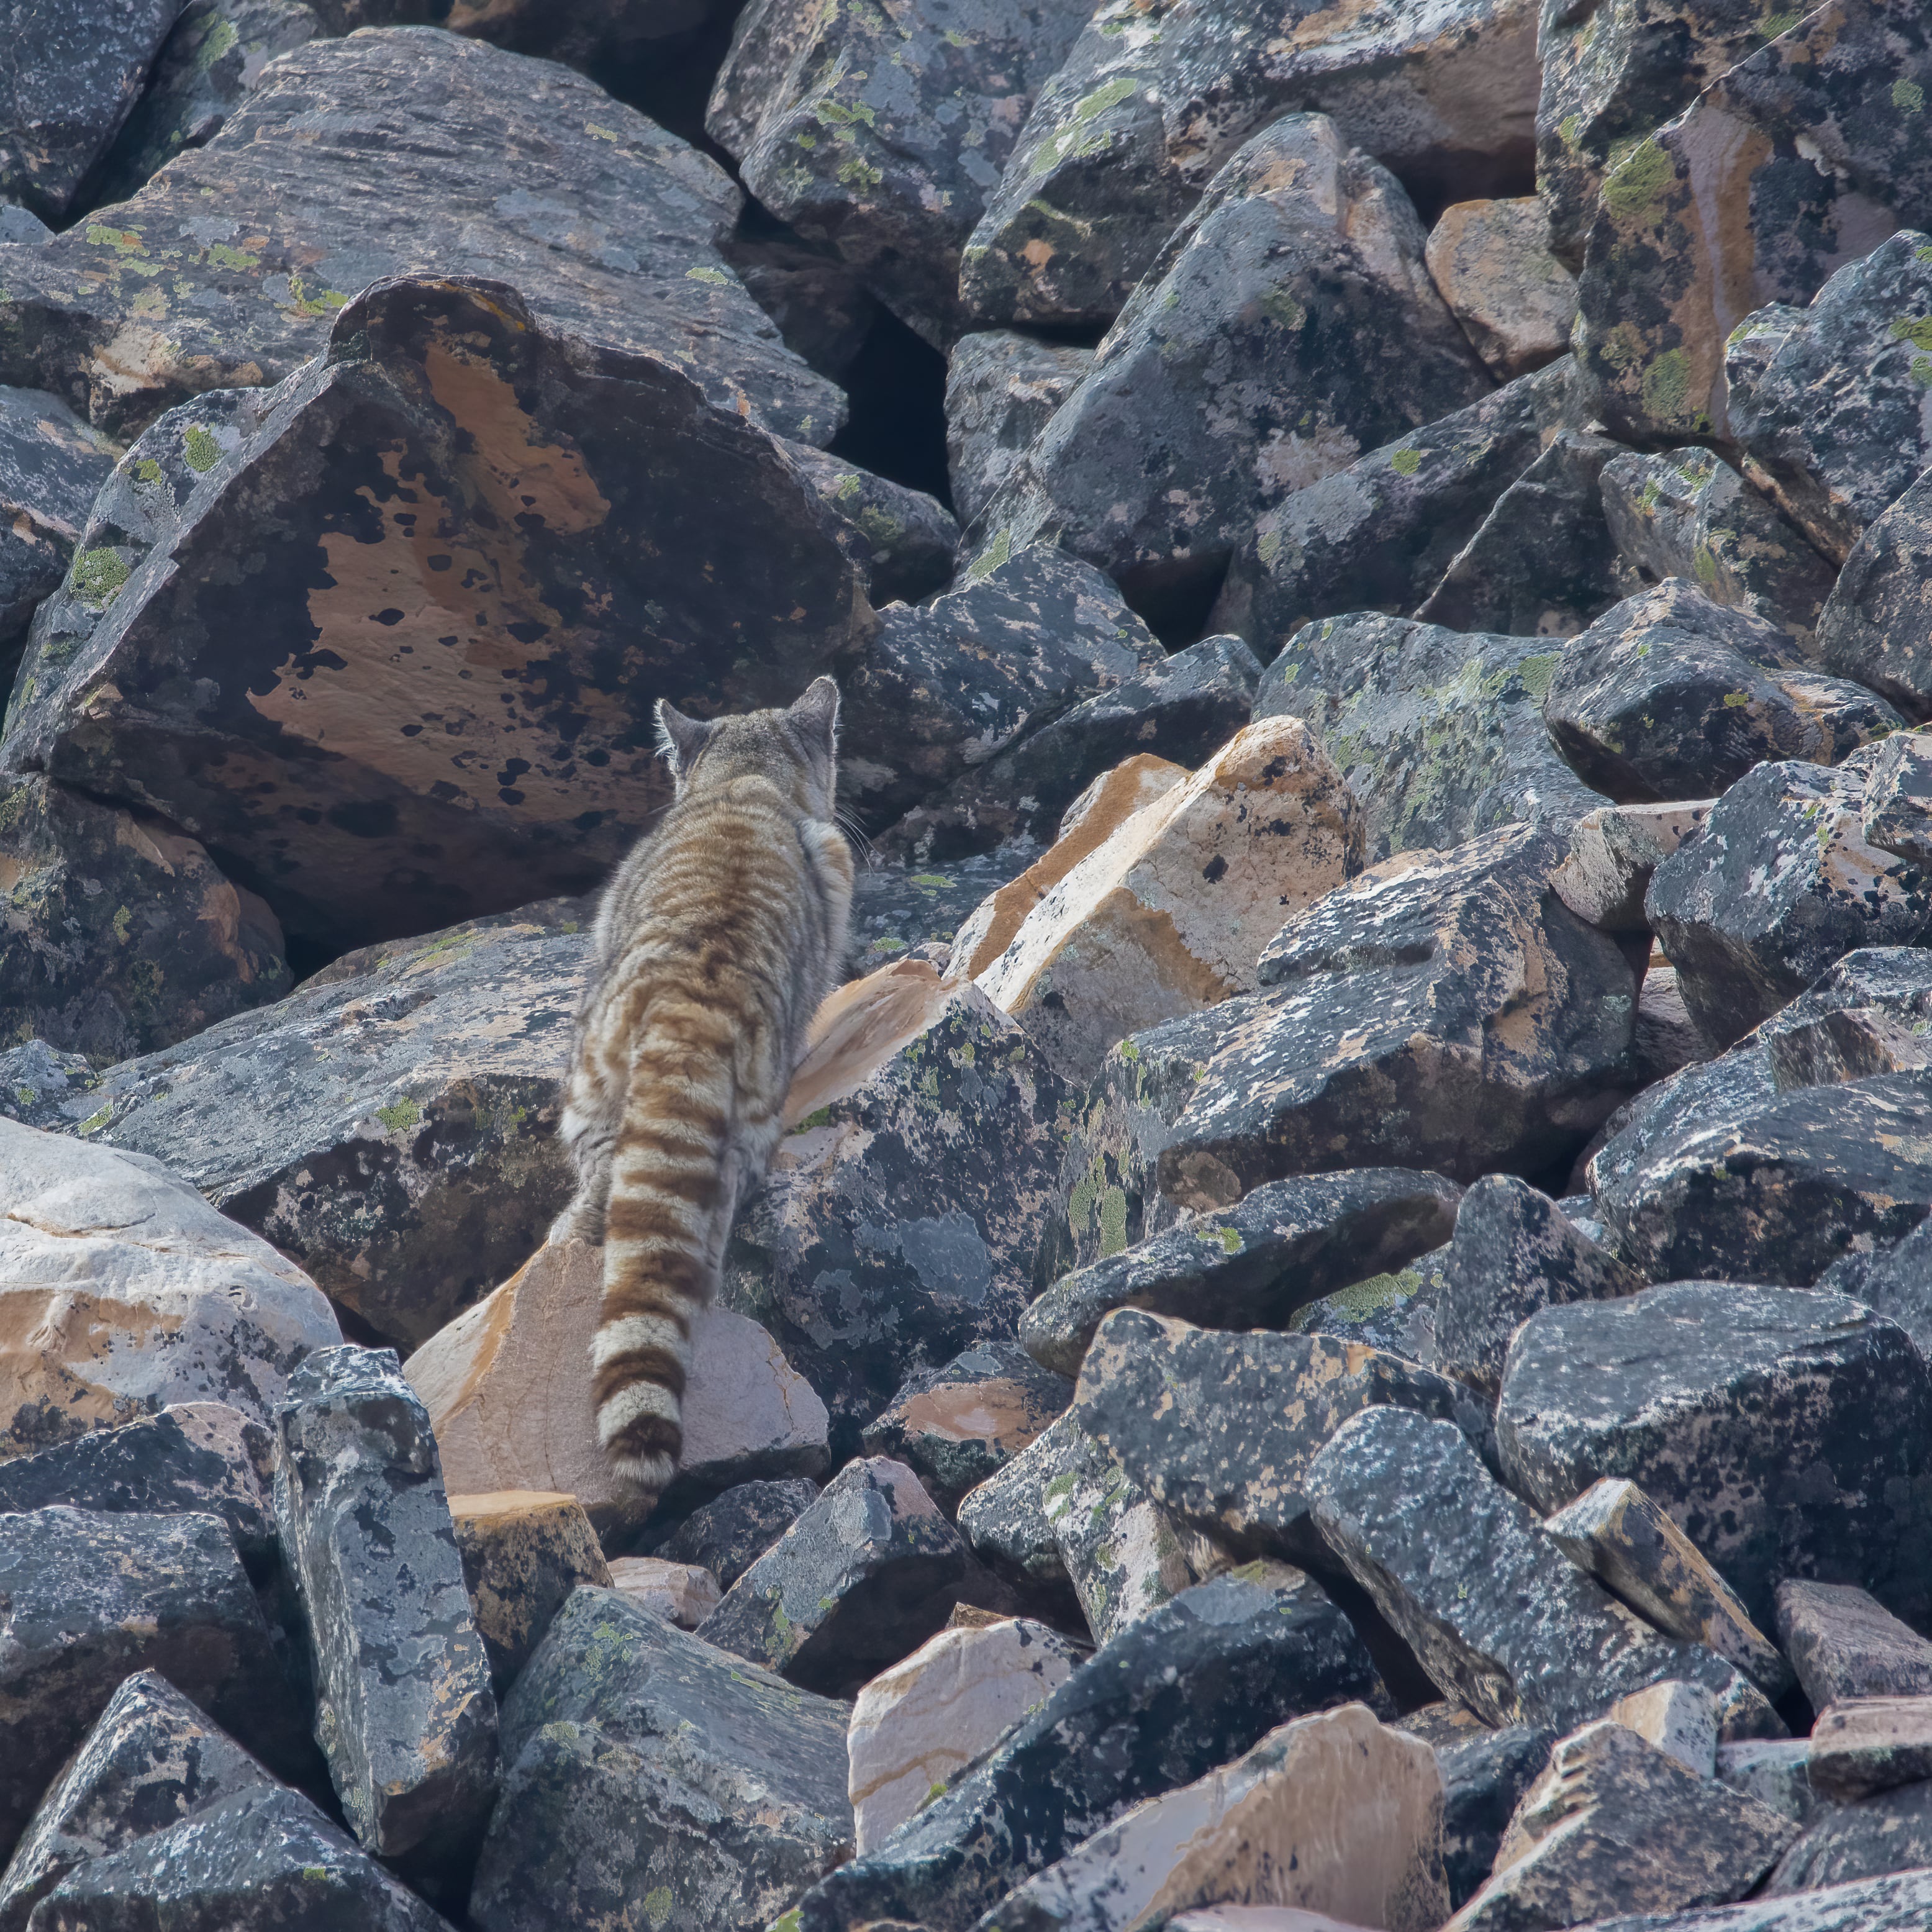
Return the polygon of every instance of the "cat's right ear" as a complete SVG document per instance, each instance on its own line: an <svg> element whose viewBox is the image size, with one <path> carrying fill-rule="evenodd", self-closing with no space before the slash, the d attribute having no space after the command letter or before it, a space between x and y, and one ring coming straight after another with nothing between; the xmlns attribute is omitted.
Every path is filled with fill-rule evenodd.
<svg viewBox="0 0 1932 1932"><path fill-rule="evenodd" d="M674 778L681 784L712 731L712 725L680 712L667 699L660 698L656 705L658 751L670 766Z"/></svg>

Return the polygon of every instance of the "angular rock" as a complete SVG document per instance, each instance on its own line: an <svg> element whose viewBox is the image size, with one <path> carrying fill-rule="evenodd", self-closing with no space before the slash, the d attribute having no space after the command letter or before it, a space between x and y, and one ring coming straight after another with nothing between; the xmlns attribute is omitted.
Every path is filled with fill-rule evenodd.
<svg viewBox="0 0 1932 1932"><path fill-rule="evenodd" d="M113 447L72 412L58 396L40 391L0 388L0 692L11 690L20 644L36 607L61 583L94 497L114 466Z"/></svg>
<svg viewBox="0 0 1932 1932"><path fill-rule="evenodd" d="M992 851L917 868L883 865L860 871L856 878L848 941L855 973L863 974L913 951L937 957L946 956L961 926L985 900L1025 871L1040 855L1029 842L1018 839Z"/></svg>
<svg viewBox="0 0 1932 1932"><path fill-rule="evenodd" d="M1932 1227L1923 1220L1901 1241L1873 1252L1862 1252L1856 1247L1835 1262L1818 1278L1818 1286L1849 1294L1904 1329L1924 1357L1932 1353L1932 1270L1928 1270L1928 1256L1932 1256Z"/></svg>
<svg viewBox="0 0 1932 1932"><path fill-rule="evenodd" d="M280 1450L275 1480L275 1509L283 1547L302 1605L317 1692L316 1732L346 1818L362 1844L378 1856L455 1857L482 1832L498 1778L497 1713L487 1652L472 1612L428 1415L389 1353L346 1347L317 1352L294 1376L275 1420Z"/></svg>
<svg viewBox="0 0 1932 1932"><path fill-rule="evenodd" d="M1771 1698L1782 1696L1794 1682L1792 1666L1758 1628L1732 1590L1672 1518L1633 1482L1620 1478L1604 1477L1544 1521L1543 1529L1580 1568L1589 1571L1666 1635L1702 1645L1736 1665ZM1786 1584L1784 1588L1820 1588L1826 1586ZM1790 1648L1780 1614L1779 1634Z"/></svg>
<svg viewBox="0 0 1932 1932"><path fill-rule="evenodd" d="M1570 854L1552 878L1556 891L1578 916L1609 932L1647 932L1644 900L1656 867L1702 830L1714 800L1694 801L1602 807L1586 815L1571 830Z"/></svg>
<svg viewBox="0 0 1932 1932"><path fill-rule="evenodd" d="M692 1512L653 1552L664 1561L700 1568L715 1576L722 1589L728 1591L785 1532L819 1493L818 1484L807 1478L741 1482Z"/></svg>
<svg viewBox="0 0 1932 1932"><path fill-rule="evenodd" d="M290 1790L240 1792L190 1818L80 1867L44 1901L31 1922L34 1932L144 1932L158 1922L190 1932L325 1932L346 1923L374 1932L448 1932L448 1922L362 1850L306 1798Z"/></svg>
<svg viewBox="0 0 1932 1932"><path fill-rule="evenodd" d="M1821 659L1833 670L1872 686L1916 718L1932 710L1932 670L1922 643L1928 610L1932 610L1932 580L1928 580L1924 560L1928 530L1932 526L1932 485L1923 476L1872 522L1852 548L1818 619L1817 643ZM1920 358L1919 368L1932 380L1932 355ZM1932 320L1922 325L1932 340Z"/></svg>
<svg viewBox="0 0 1932 1932"><path fill-rule="evenodd" d="M950 582L960 533L956 519L937 499L805 444L793 443L788 452L794 464L835 518L829 532L860 572L870 602L881 606L894 599L915 600L944 589Z"/></svg>
<svg viewBox="0 0 1932 1932"><path fill-rule="evenodd" d="M1790 1822L1754 1800L1701 1778L1623 1724L1608 1719L1588 1726L1556 1745L1548 1769L1526 1795L1498 1852L1496 1876L1450 1922L1460 1932L1532 1932L1633 1904L1664 1912L1730 1900L1750 1889L1795 1834Z"/></svg>
<svg viewBox="0 0 1932 1932"><path fill-rule="evenodd" d="M0 1464L0 1514L24 1514L55 1504L112 1514L214 1515L225 1522L244 1565L256 1582L266 1581L278 1562L278 1544L270 1495L273 1478L273 1439L262 1423L219 1402L194 1402L168 1406L154 1415L104 1429Z"/></svg>
<svg viewBox="0 0 1932 1932"><path fill-rule="evenodd" d="M1442 1288L1434 1303L1434 1323L1438 1366L1494 1396L1512 1337L1522 1322L1542 1307L1625 1296L1644 1286L1642 1278L1580 1232L1549 1198L1512 1176L1491 1175L1475 1182L1460 1203Z"/></svg>
<svg viewBox="0 0 1932 1932"><path fill-rule="evenodd" d="M1932 462L1932 424L1925 422L1923 404L1932 338L1932 237L1913 230L1932 224L1922 220L1883 240L1832 275L1801 314L1792 317L1768 361L1740 357L1728 383L1730 429L1742 451L1744 472L1778 503L1833 563L1844 564L1862 535Z"/></svg>
<svg viewBox="0 0 1932 1932"><path fill-rule="evenodd" d="M1550 221L1544 202L1533 196L1510 200L1460 202L1444 209L1430 232L1425 256L1430 274L1450 310L1493 375L1508 381L1546 364L1566 352L1576 307L1575 278L1550 252Z"/></svg>
<svg viewBox="0 0 1932 1932"><path fill-rule="evenodd" d="M1778 1584L1775 1600L1778 1637L1814 1710L1846 1700L1877 1696L1932 1696L1932 1644L1892 1615L1866 1592L1855 1587L1788 1579Z"/></svg>
<svg viewBox="0 0 1932 1932"><path fill-rule="evenodd" d="M98 1086L99 1077L82 1054L51 1048L41 1041L31 1040L0 1052L0 1117L43 1130L56 1129L67 1120L60 1103L74 1102Z"/></svg>
<svg viewBox="0 0 1932 1932"><path fill-rule="evenodd" d="M1360 614L1310 623L1290 640L1263 675L1255 703L1257 718L1287 714L1305 718L1363 803L1367 850L1372 860L1405 851L1453 846L1510 822L1571 820L1600 803L1554 750L1539 711L1560 658L1560 647L1538 638L1472 634L1405 618Z"/></svg>
<svg viewBox="0 0 1932 1932"><path fill-rule="evenodd" d="M848 1692L904 1656L938 1630L958 1595L967 1558L966 1545L904 1466L879 1456L849 1463L766 1552L735 1583L699 1628L704 1642L772 1670L808 1688Z"/></svg>
<svg viewBox="0 0 1932 1932"><path fill-rule="evenodd" d="M0 1301L8 1340L0 1348L0 1440L10 1454L43 1448L176 1403L225 1402L256 1421L266 1421L304 1355L340 1342L340 1329L326 1299L308 1276L263 1240L226 1219L157 1162L0 1121L0 1175L4 1175L8 1210L0 1222Z"/></svg>
<svg viewBox="0 0 1932 1932"><path fill-rule="evenodd" d="M610 1586L613 1579L586 1514L574 1497L554 1492L502 1491L448 1496L449 1511L476 1626L488 1658L492 1688L500 1698L526 1664L551 1619L578 1584Z"/></svg>
<svg viewBox="0 0 1932 1932"><path fill-rule="evenodd" d="M943 346L959 332L959 253L986 206L1038 89L1060 64L1085 16L1070 0L1002 0L976 7L964 33L952 10L934 4L888 13L793 8L778 0L758 0L741 16L706 120L708 129L738 160L743 180L760 202L808 238L830 240L885 305L930 340Z"/></svg>
<svg viewBox="0 0 1932 1932"><path fill-rule="evenodd" d="M0 1040L37 1039L111 1061L166 1047L235 1012L280 998L292 984L280 924L264 902L225 878L201 844L148 814L103 804L42 777L0 781L0 877L9 882L0 928Z"/></svg>
<svg viewBox="0 0 1932 1932"><path fill-rule="evenodd" d="M953 503L962 523L970 529L1015 472L1048 420L1090 369L1094 350L1002 330L966 334L954 344L948 360L946 394L948 469Z"/></svg>
<svg viewBox="0 0 1932 1932"><path fill-rule="evenodd" d="M964 1932L1016 1882L1057 1860L1139 1800L1190 1782L1246 1750L1280 1722L1367 1696L1378 1682L1359 1640L1332 1604L1300 1578L1234 1572L1185 1592L1102 1648L980 1761L878 1850L833 1873L798 1901L797 1932L840 1932L880 1917L914 1917L939 1932Z"/></svg>
<svg viewBox="0 0 1932 1932"><path fill-rule="evenodd" d="M1868 845L1862 835L1865 788L1880 748L1873 748L1832 771L1809 763L1766 764L1738 780L1714 806L1698 838L1658 866L1646 898L1646 916L1672 966L1690 1016L1714 1044L1726 1045L1790 1002L1834 962L1857 948L1912 944L1932 918L1932 881L1912 865Z"/></svg>
<svg viewBox="0 0 1932 1932"><path fill-rule="evenodd" d="M1111 584L1076 558L1039 545L1002 556L987 568L968 570L958 586L925 604L888 610L863 659L842 680L840 790L876 824L890 820L1085 698L1154 670L1166 656Z"/></svg>
<svg viewBox="0 0 1932 1932"><path fill-rule="evenodd" d="M1610 1719L1636 1732L1666 1756L1702 1780L1715 1776L1718 1747L1716 1706L1707 1689L1668 1679L1620 1699L1610 1708Z"/></svg>
<svg viewBox="0 0 1932 1932"><path fill-rule="evenodd" d="M1650 581L1679 578L1695 581L1714 603L1744 610L1777 626L1802 654L1812 654L1820 614L1833 586L1833 568L1790 520L1708 449L1687 447L1654 454L1628 451L1612 458L1600 474L1601 502L1612 536L1624 562Z"/></svg>
<svg viewBox="0 0 1932 1932"><path fill-rule="evenodd" d="M0 196L22 203L49 222L64 221L91 170L106 150L139 95L148 70L172 26L182 0L90 0L52 14L18 0L8 7L4 34L10 54L0 88Z"/></svg>
<svg viewBox="0 0 1932 1932"><path fill-rule="evenodd" d="M1040 1366L1018 1342L994 1340L967 1351L938 1369L918 1371L901 1390L891 1406L866 1427L861 1440L867 1456L892 1457L910 1466L941 1509L952 1513L965 1493L992 1477L1034 1441L1068 1406L1073 1392L1068 1378Z"/></svg>
<svg viewBox="0 0 1932 1932"><path fill-rule="evenodd" d="M276 382L324 348L344 302L371 283L418 266L420 210L436 208L450 238L436 260L444 274L490 276L529 290L544 328L683 364L712 406L814 444L830 440L844 416L841 393L787 350L718 251L740 213L740 196L721 168L582 76L447 33L407 27L311 43L284 56L208 146L182 154L142 192L8 267L0 380L62 391L101 428L131 434L185 397L224 385ZM318 146L306 133L316 115L340 120L337 139ZM372 199L367 184L380 178L399 191Z"/></svg>
<svg viewBox="0 0 1932 1932"><path fill-rule="evenodd" d="M1060 1138L1061 1084L1017 1025L970 986L858 1090L809 1117L778 1144L767 1180L742 1210L725 1257L721 1302L760 1321L830 1409L834 1456L844 1456L914 1368L938 1365L979 1342L1010 1334L1030 1286L1034 1254L1051 1206Z"/></svg>
<svg viewBox="0 0 1932 1932"><path fill-rule="evenodd" d="M1322 1533L1443 1690L1496 1725L1530 1721L1558 1729L1589 1720L1624 1694L1672 1677L1704 1684L1719 1699L1724 1736L1778 1734L1779 1723L1762 1698L1714 1653L1657 1636L1577 1570L1541 1533L1534 1514L1490 1474L1459 1430L1404 1408L1370 1407L1344 1424L1309 1466L1304 1482Z"/></svg>
<svg viewBox="0 0 1932 1932"><path fill-rule="evenodd" d="M224 1524L214 1516L111 1515L56 1506L0 1518L0 1844L12 1849L68 1754L80 1744L124 1679L143 1670L157 1671L221 1726L280 1767L299 1761L299 1727L260 1610Z"/></svg>
<svg viewBox="0 0 1932 1932"><path fill-rule="evenodd" d="M1079 1451L1040 1491L1040 1505L1088 1628L1097 1646L1105 1644L1169 1601L1198 1580L1187 1550L1166 1514L1076 1422Z"/></svg>
<svg viewBox="0 0 1932 1932"><path fill-rule="evenodd" d="M582 1588L566 1603L504 1706L505 1789L482 1855L470 1906L472 1923L486 1932L550 1923L591 1923L655 1910L665 1924L760 1932L821 1874L850 1855L854 1824L845 1792L847 1706L797 1690L780 1678L684 1634L614 1591Z"/></svg>
<svg viewBox="0 0 1932 1932"><path fill-rule="evenodd" d="M695 1630L717 1607L723 1595L716 1578L704 1569L645 1556L616 1558L610 1566L610 1583L629 1600L681 1629Z"/></svg>
<svg viewBox="0 0 1932 1932"><path fill-rule="evenodd" d="M1148 1800L1011 1894L980 1922L992 1932L1112 1932L1194 1905L1271 1905L1332 1912L1350 1924L1378 1925L1394 1932L1435 1932L1448 1904L1441 1856L1444 1789L1433 1751L1421 1741L1382 1726L1365 1706L1355 1703L1277 1727L1240 1758L1192 1784Z"/></svg>
<svg viewBox="0 0 1932 1932"><path fill-rule="evenodd" d="M1650 1289L1617 1301L1546 1309L1530 1318L1512 1345L1497 1414L1497 1448L1511 1484L1547 1513L1608 1475L1637 1483L1729 1581L1756 1624L1771 1622L1776 1580L1792 1576L1860 1582L1906 1607L1928 1600L1928 1582L1903 1502L1932 1454L1932 1381L1904 1333L1846 1298L1820 1292L1690 1281Z"/></svg>
<svg viewBox="0 0 1932 1932"><path fill-rule="evenodd" d="M631 1515L634 1506L612 1476L596 1430L586 1371L604 1282L602 1250L576 1243L542 1248L513 1277L410 1357L404 1371L426 1406L446 1478L458 1494L530 1489L574 1495L601 1529ZM684 1394L684 1450L670 1496L671 1510L746 1479L822 1472L826 1462L825 1408L767 1334L742 1316L715 1307L704 1312L693 1327L693 1358Z"/></svg>
<svg viewBox="0 0 1932 1932"><path fill-rule="evenodd" d="M1820 1888L1890 1873L1922 1870L1932 1862L1932 1783L1922 1781L1890 1790L1847 1804L1826 1806L1785 1852L1764 1888L1767 1896L1813 1893Z"/></svg>
<svg viewBox="0 0 1932 1932"><path fill-rule="evenodd" d="M752 203L741 214L738 229L720 249L758 304L776 322L784 340L809 367L837 383L844 381L878 320L879 307L855 272L827 243L806 243Z"/></svg>
<svg viewBox="0 0 1932 1932"><path fill-rule="evenodd" d="M772 436L711 400L669 362L551 332L506 285L424 278L380 282L334 314L330 351L239 411L231 449L191 410L161 422L123 464L128 494L154 500L146 524L130 532L112 490L98 506L62 593L40 610L0 760L160 812L218 852L240 882L263 890L286 929L338 948L593 884L668 800L668 778L650 751L651 704L665 693L703 712L784 700L872 628L859 574L832 533L838 521ZM508 58L447 36L403 34L480 58ZM760 638L750 656L723 647L746 626ZM646 584L634 564L644 546L660 556ZM334 45L380 52L388 38L373 35ZM184 182L202 156L165 170L164 182ZM308 50L278 64L286 82Z"/></svg>
<svg viewBox="0 0 1932 1932"><path fill-rule="evenodd" d="M1256 1187L1234 1205L1190 1219L1178 1227L1060 1276L1025 1312L1020 1337L1035 1359L1064 1375L1077 1374L1096 1328L1111 1311L1126 1306L1178 1317L1206 1328L1281 1328L1300 1308L1337 1288L1401 1266L1441 1244L1454 1227L1459 1190L1438 1175L1399 1168L1369 1168L1299 1177Z"/></svg>
<svg viewBox="0 0 1932 1932"><path fill-rule="evenodd" d="M1209 587L1262 514L1289 494L1484 393L1490 380L1426 275L1421 224L1398 183L1322 116L1293 115L1258 134L1222 166L1200 204L1171 236L1102 345L1092 369L1043 430L1019 475L983 515L982 555L1052 527L1065 546L1106 571L1138 601Z"/></svg>
<svg viewBox="0 0 1932 1932"><path fill-rule="evenodd" d="M1724 1744L1718 1747L1716 1777L1729 1788L1755 1798L1803 1827L1820 1809L1825 1802L1810 1790L1806 1766L1809 1748L1808 1737Z"/></svg>
<svg viewBox="0 0 1932 1932"><path fill-rule="evenodd" d="M1409 11L1336 16L1313 0L1286 10L1221 3L1162 15L1156 28L1124 0L1099 8L1040 98L963 259L962 296L973 313L992 320L1071 324L1109 321L1154 261L1164 242L1239 145L1287 111L1312 108L1333 116L1344 137L1402 176L1454 198L1487 194L1523 171L1534 115L1534 11L1508 0L1450 0Z"/></svg>
<svg viewBox="0 0 1932 1932"><path fill-rule="evenodd" d="M1579 282L1578 362L1608 432L1627 441L1653 444L1726 435L1725 351L1733 330L1765 304L1808 302L1844 263L1867 254L1897 228L1932 228L1932 172L1918 117L1932 70L1932 40L1915 0L1828 0L1770 42L1715 79L1675 120L1624 148L1604 178Z"/></svg>
<svg viewBox="0 0 1932 1932"><path fill-rule="evenodd" d="M1262 668L1245 643L1231 635L1206 638L1076 705L956 779L944 792L910 812L874 844L884 854L905 852L917 863L1018 837L1052 844L1060 822L1089 785L1126 760L1156 748L1160 758L1189 766L1202 765L1247 724Z"/></svg>
<svg viewBox="0 0 1932 1932"><path fill-rule="evenodd" d="M1044 1494L1050 1486L1072 1484L1099 1453L1091 1438L1064 1413L1018 1456L962 1498L957 1511L958 1527L978 1558L994 1573L1027 1591L1060 1595L1078 1616L1079 1613L1061 1549L1045 1510Z"/></svg>
<svg viewBox="0 0 1932 1932"><path fill-rule="evenodd" d="M1816 674L1797 660L1784 633L1767 621L1713 603L1689 582L1675 578L1614 607L1564 651L1550 684L1543 712L1552 738L1585 781L1624 803L1711 796L1725 790L1764 760L1784 759L1834 765L1862 744L1901 724L1898 712L1860 686Z"/></svg>
<svg viewBox="0 0 1932 1932"><path fill-rule="evenodd" d="M1807 1769L1814 1789L1828 1797L1843 1801L1855 1800L1894 1786L1921 1782L1932 1776L1932 1696L1872 1696L1837 1702L1820 1712L1811 1733Z"/></svg>
<svg viewBox="0 0 1932 1932"><path fill-rule="evenodd" d="M1420 1738L1434 1748L1444 1786L1443 1861L1452 1910L1466 1903L1488 1878L1498 1844L1523 1793L1546 1764L1552 1738L1548 1731L1522 1724L1492 1732L1461 1705L1446 1702L1428 1705L1396 1720L1395 1728Z"/></svg>
<svg viewBox="0 0 1932 1932"><path fill-rule="evenodd" d="M1321 1450L1349 1418L1376 1405L1396 1405L1426 1417L1478 1426L1474 1403L1447 1379L1398 1357L1323 1336L1226 1334L1129 1309L1104 1322L1083 1366L1072 1418L1166 1514L1228 1550L1332 1565L1333 1559L1311 1521L1308 1470Z"/></svg>
<svg viewBox="0 0 1932 1932"><path fill-rule="evenodd" d="M1353 793L1299 719L1271 718L1248 726L1218 751L1187 782L1138 813L1042 896L1003 952L975 981L994 1004L1014 1017L1064 1078L1084 1084L1096 1071L1107 1051L1126 1034L1255 988L1255 960L1283 922L1360 868L1361 815Z"/></svg>
<svg viewBox="0 0 1932 1932"><path fill-rule="evenodd" d="M1023 1619L996 1621L980 1628L944 1630L901 1662L871 1680L857 1694L848 1737L848 1789L855 1815L856 1856L864 1857L1066 1681L1081 1663L1070 1641L1041 1624Z"/></svg>
<svg viewBox="0 0 1932 1932"><path fill-rule="evenodd" d="M1398 1270L1374 1275L1307 1304L1286 1324L1289 1332L1360 1343L1369 1348L1426 1364L1433 1360L1433 1300L1439 1288L1448 1249L1444 1244Z"/></svg>
<svg viewBox="0 0 1932 1932"><path fill-rule="evenodd" d="M1912 1932L1932 1906L1932 1878L1922 1871L1908 1871L1894 1876L1856 1882L1792 1897L1767 1897L1729 1907L1662 1916L1624 1917L1601 1921L1592 1932Z"/></svg>

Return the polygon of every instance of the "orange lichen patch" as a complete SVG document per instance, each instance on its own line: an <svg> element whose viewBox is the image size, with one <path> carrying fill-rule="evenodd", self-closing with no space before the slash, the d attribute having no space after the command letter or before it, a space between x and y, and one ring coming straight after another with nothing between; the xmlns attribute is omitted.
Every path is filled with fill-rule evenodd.
<svg viewBox="0 0 1932 1932"><path fill-rule="evenodd" d="M951 1440L997 1442L1016 1454L1041 1433L1053 1418L1042 1412L1022 1384L995 1380L938 1386L906 1400L898 1412L906 1434L933 1433Z"/></svg>
<svg viewBox="0 0 1932 1932"><path fill-rule="evenodd" d="M182 1319L143 1304L63 1288L14 1288L0 1292L0 1417L14 1418L32 1412L58 1424L62 1435L128 1421L139 1406L88 1375L89 1364L109 1362L118 1353L164 1348L184 1325Z"/></svg>

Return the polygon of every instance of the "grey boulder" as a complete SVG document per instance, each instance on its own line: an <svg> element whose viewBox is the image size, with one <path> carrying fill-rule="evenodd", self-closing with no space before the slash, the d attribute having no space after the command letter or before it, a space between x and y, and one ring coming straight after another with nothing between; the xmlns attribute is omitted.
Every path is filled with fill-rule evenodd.
<svg viewBox="0 0 1932 1932"><path fill-rule="evenodd" d="M949 478L956 511L969 530L1013 473L1050 418L1087 374L1094 358L1092 349L1041 340L1015 331L996 330L966 334L954 344L948 359L946 398Z"/></svg>
<svg viewBox="0 0 1932 1932"><path fill-rule="evenodd" d="M819 1494L819 1485L808 1478L740 1483L694 1510L650 1552L661 1559L704 1568L716 1578L722 1589L727 1591L780 1538Z"/></svg>

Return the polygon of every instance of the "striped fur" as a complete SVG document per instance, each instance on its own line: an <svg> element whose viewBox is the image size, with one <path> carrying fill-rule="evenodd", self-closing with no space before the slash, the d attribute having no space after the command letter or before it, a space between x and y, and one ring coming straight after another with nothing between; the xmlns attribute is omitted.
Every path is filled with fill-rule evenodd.
<svg viewBox="0 0 1932 1932"><path fill-rule="evenodd" d="M604 1244L604 1287L591 1366L597 1426L614 1470L647 1508L670 1478L682 1448L681 1410L695 1318L712 1298L736 1207L762 1174L782 1127L782 1106L814 1011L833 983L844 952L853 881L853 860L833 819L838 692L830 678L819 678L792 707L700 724L659 703L660 739L676 778L676 799L657 828L633 850L604 893L595 929L591 976L579 1010L562 1131L578 1169L578 1190L550 1235Z"/></svg>

